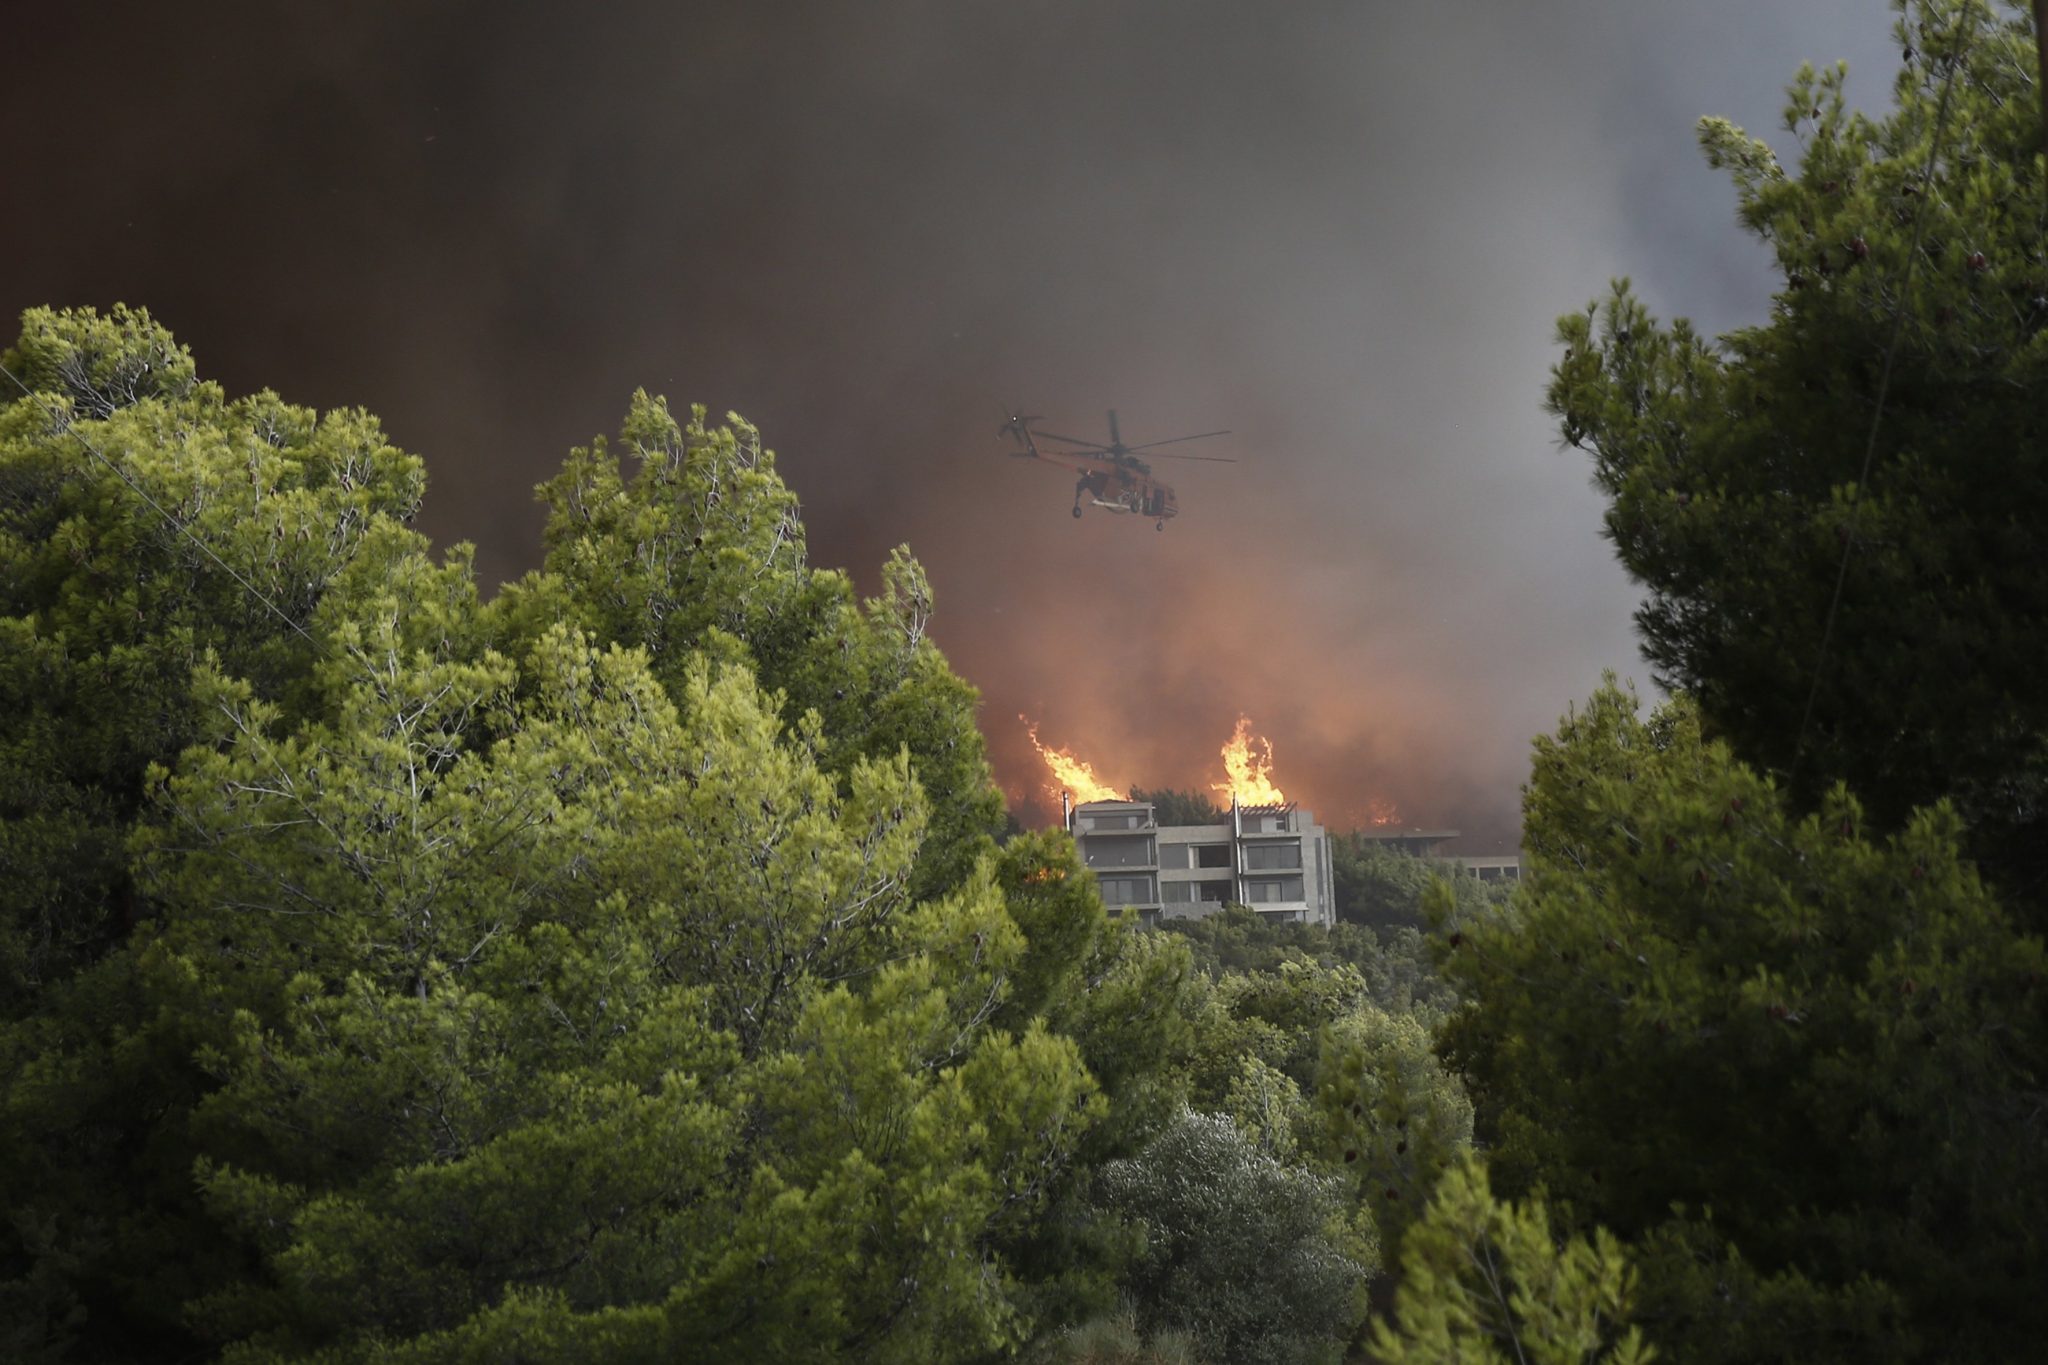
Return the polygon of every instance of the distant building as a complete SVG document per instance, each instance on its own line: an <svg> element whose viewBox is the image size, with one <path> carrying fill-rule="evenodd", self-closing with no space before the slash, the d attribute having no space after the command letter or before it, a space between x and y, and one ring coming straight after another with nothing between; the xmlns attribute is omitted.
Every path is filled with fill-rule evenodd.
<svg viewBox="0 0 2048 1365"><path fill-rule="evenodd" d="M1310 811L1291 804L1233 807L1226 821L1212 825L1159 826L1151 802L1103 801L1082 804L1068 812L1068 825L1085 863L1095 870L1103 899L1111 907L1134 907L1148 924L1163 918L1203 918L1231 902L1245 904L1269 919L1334 926L1336 919L1329 839Z"/></svg>
<svg viewBox="0 0 2048 1365"><path fill-rule="evenodd" d="M1473 876L1484 882L1503 881L1519 882L1522 877L1521 857L1517 854L1490 856L1460 856L1450 859L1461 873Z"/></svg>
<svg viewBox="0 0 2048 1365"><path fill-rule="evenodd" d="M1459 837L1460 831L1453 829L1430 830L1370 828L1356 831L1346 836L1386 850L1420 858L1441 859L1445 856L1439 852L1441 844Z"/></svg>
<svg viewBox="0 0 2048 1365"><path fill-rule="evenodd" d="M1462 855L1443 852L1440 846L1459 837L1458 830L1366 829L1344 836L1367 844L1412 856L1432 860L1444 868L1485 882L1522 880L1521 855Z"/></svg>

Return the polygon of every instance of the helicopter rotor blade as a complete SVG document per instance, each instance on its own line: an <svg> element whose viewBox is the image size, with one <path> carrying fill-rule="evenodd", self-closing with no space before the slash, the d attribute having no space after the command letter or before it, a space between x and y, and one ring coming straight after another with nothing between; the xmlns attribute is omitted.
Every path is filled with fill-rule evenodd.
<svg viewBox="0 0 2048 1365"><path fill-rule="evenodd" d="M1158 452L1154 458L1167 458L1194 461L1226 463L1238 463L1239 461L1231 457L1219 457L1168 452Z"/></svg>
<svg viewBox="0 0 2048 1365"><path fill-rule="evenodd" d="M1112 449L1129 449L1122 445L1119 428L1118 415L1116 409L1109 409L1107 415L1109 432L1111 439L1107 448Z"/></svg>
<svg viewBox="0 0 2048 1365"><path fill-rule="evenodd" d="M1011 412L1006 406L998 405L1003 415L1003 424L996 430L999 437L1006 436L1017 440L1020 430L1029 432L1029 423L1038 420L1038 415Z"/></svg>
<svg viewBox="0 0 2048 1365"><path fill-rule="evenodd" d="M1160 446L1224 435L1232 433L1227 429L1219 430L1163 440L1127 448L1133 450L1151 449Z"/></svg>
<svg viewBox="0 0 2048 1365"><path fill-rule="evenodd" d="M1096 451L1107 452L1110 448L1099 443L1068 437L1042 430L1036 430L1033 434L1042 439L1048 439Z"/></svg>

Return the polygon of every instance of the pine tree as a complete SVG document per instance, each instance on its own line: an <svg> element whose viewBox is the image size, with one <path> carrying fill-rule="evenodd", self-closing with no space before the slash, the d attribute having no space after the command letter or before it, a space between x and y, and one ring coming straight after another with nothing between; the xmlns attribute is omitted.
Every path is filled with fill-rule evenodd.
<svg viewBox="0 0 2048 1365"><path fill-rule="evenodd" d="M389 633L366 639L333 671L335 723L284 736L242 687L220 683L221 746L189 756L143 846L145 878L164 915L144 968L226 1025L199 1060L219 1082L193 1113L205 1204L258 1252L265 1272L202 1299L199 1319L244 1360L309 1354L579 1358L603 1351L737 1359L824 1357L861 1342L912 1356L986 1348L1016 1329L978 1250L987 1222L1011 1202L1028 1211L1040 1171L1060 1164L1090 1117L1092 1086L1071 1043L1028 1025L1017 1036L985 1028L1023 943L986 875L939 903L913 903L906 886L924 824L924 801L905 763L858 765L844 800L742 668L700 664L672 704L640 655L556 628L520 670L490 653L474 664L401 659Z"/></svg>
<svg viewBox="0 0 2048 1365"><path fill-rule="evenodd" d="M118 307L110 312L30 310L0 366L30 392L0 404L0 866L0 1150L0 1196L14 1216L0 1239L0 1354L31 1360L79 1338L86 1356L140 1358L184 1340L181 1303L235 1263L235 1252L193 1206L191 1150L177 1122L203 1083L191 1060L197 1019L145 1016L132 939L148 927L153 909L137 888L128 846L146 812L151 765L173 761L209 724L195 676L203 664L233 673L284 715L304 716L327 613L372 585L409 578L419 596L453 602L452 613L416 623L423 644L474 606L464 559L432 567L406 523L424 490L420 462L390 445L367 413L296 408L268 392L233 400L198 377L190 355L145 312Z"/></svg>
<svg viewBox="0 0 2048 1365"><path fill-rule="evenodd" d="M1612 683L1538 747L1524 812L1530 875L1511 908L1459 927L1445 965L1466 1003L1449 1024L1443 1052L1471 1086L1494 1180L1517 1196L1547 1188L1570 1226L1607 1225L1629 1240L1642 1277L1637 1316L1648 1336L1685 1360L2022 1359L2048 1326L2028 1278L2048 1208L2048 1159L2035 1117L2048 1042L2042 1027L2041 842L2043 606L2034 467L2048 451L2048 286L2035 36L2011 4L1908 0L1896 30L1904 59L1892 114L1875 120L1847 110L1842 71L1802 71L1790 90L1785 126L1803 145L1796 169L1720 119L1702 123L1705 152L1736 181L1743 223L1772 247L1785 283L1768 322L1710 343L1684 323L1658 325L1626 286L1564 323L1549 399L1568 443L1590 448L1622 561L1651 592L1638 618L1650 659L1683 694L1647 720Z"/></svg>
<svg viewBox="0 0 2048 1365"><path fill-rule="evenodd" d="M1374 1359L1385 1365L1529 1365L1641 1365L1657 1357L1634 1327L1615 1332L1631 1315L1635 1277L1622 1247L1602 1229L1591 1238L1556 1239L1546 1206L1539 1199L1517 1205L1494 1199L1483 1164L1468 1155L1448 1171L1403 1247L1403 1276L1393 1314L1374 1323Z"/></svg>
<svg viewBox="0 0 2048 1365"><path fill-rule="evenodd" d="M974 720L977 693L949 669L929 635L935 598L923 570L901 546L887 560L878 597L859 602L845 574L811 567L796 498L782 483L756 429L734 414L725 427L708 427L701 406L679 422L664 400L637 392L621 430L621 442L635 469L630 479L604 440L572 452L560 474L540 490L549 509L546 566L501 596L497 616L514 634L529 638L557 619L576 619L600 638L644 647L658 676L672 685L698 653L749 662L765 685L784 694L780 712L788 722L814 711L822 721L821 758L842 779L861 757L881 758L906 747L931 802L936 831L917 874L920 893L937 893L960 883L1002 827L1002 811Z"/></svg>
<svg viewBox="0 0 2048 1365"><path fill-rule="evenodd" d="M1916 812L1897 835L1872 833L1859 803L1839 785L1811 815L1701 732L1697 709L1683 697L1644 720L1631 696L1610 685L1539 745L1524 810L1528 876L1511 911L1463 926L1448 944L1445 968L1468 1002L1446 1027L1444 1054L1470 1085L1495 1181L1517 1197L1543 1187L1581 1222L1596 1222L1637 1243L1644 1330L1686 1360L2020 1359L2048 1327L2031 1272L2048 1217L2048 1166L2038 1123L2048 965L2040 940L2020 934L1959 849L1963 826L1946 803Z"/></svg>
<svg viewBox="0 0 2048 1365"><path fill-rule="evenodd" d="M1901 829L1913 808L1950 797L2006 883L2039 902L2048 770L2048 637L2036 625L2047 614L2048 499L2048 198L2035 32L2017 5L1973 0L1901 0L1896 108L1878 120L1848 109L1841 68L1801 71L1788 93L1784 127L1801 145L1796 167L1721 119L1700 126L1707 158L1734 179L1743 225L1771 248L1783 283L1768 321L1710 343L1684 322L1659 325L1625 284L1559 327L1564 350L1548 394L1567 442L1592 452L1597 483L1611 498L1606 531L1649 597L1638 616L1646 651L1664 681L1696 696L1706 723L1813 809L1845 780L1884 828Z"/></svg>
<svg viewBox="0 0 2048 1365"><path fill-rule="evenodd" d="M929 644L930 589L907 554L891 558L878 599L857 604L842 577L801 568L795 506L740 422L714 433L643 396L627 425L649 465L631 488L582 451L559 481L549 568L483 607L461 552L437 564L403 523L420 494L419 462L384 445L371 419L221 397L145 315L31 314L8 363L36 392L0 409L11 710L0 755L12 848L29 850L7 890L11 1017L0 1021L0 1189L13 1216L0 1243L0 1344L19 1359L175 1359L218 1348L231 1360L935 1359L1005 1352L1062 1303L1038 1224L1096 1163L1139 1147L1168 1114L1186 953L1107 917L1064 840L989 841L996 809L967 689ZM47 769L69 785L35 798Z"/></svg>
<svg viewBox="0 0 2048 1365"><path fill-rule="evenodd" d="M330 594L385 574L417 541L404 527L424 491L420 462L389 445L374 419L356 410L319 415L265 393L234 401L197 377L190 355L145 312L118 307L107 314L30 309L0 366L36 396L20 397L7 379L0 414L0 867L0 1018L20 1016L41 988L98 958L129 929L140 911L124 869L123 844L138 815L147 766L173 758L197 734L201 714L189 684L194 665L209 653L280 700L308 665L317 611Z"/></svg>

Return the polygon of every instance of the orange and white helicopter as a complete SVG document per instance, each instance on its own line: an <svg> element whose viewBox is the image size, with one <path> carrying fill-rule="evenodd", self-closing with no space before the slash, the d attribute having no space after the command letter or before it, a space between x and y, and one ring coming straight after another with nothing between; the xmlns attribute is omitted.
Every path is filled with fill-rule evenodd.
<svg viewBox="0 0 2048 1365"><path fill-rule="evenodd" d="M1117 412L1111 409L1107 414L1110 440L1107 444L1077 439L1031 428L1036 416L1007 413L997 435L1009 438L1017 447L1012 456L1036 459L1074 471L1078 474L1072 516L1081 517L1084 499L1112 513L1152 516L1159 531L1178 511L1173 487L1153 477L1148 464L1136 457L1136 451L1228 434L1225 429L1130 446L1121 441ZM1230 458L1162 452L1159 457L1235 464ZM1056 442L1076 449L1041 450L1039 440Z"/></svg>

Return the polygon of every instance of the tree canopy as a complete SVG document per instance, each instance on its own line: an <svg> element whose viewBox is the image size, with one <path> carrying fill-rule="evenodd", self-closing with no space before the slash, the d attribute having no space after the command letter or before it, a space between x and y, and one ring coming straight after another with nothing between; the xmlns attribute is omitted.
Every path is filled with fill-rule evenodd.
<svg viewBox="0 0 2048 1365"><path fill-rule="evenodd" d="M1702 736L1695 708L1681 699L1644 720L1630 695L1608 688L1539 745L1524 829L1531 880L1511 913L1465 925L1445 967L1467 1002L1447 1027L1445 1055L1471 1087L1494 1178L1512 1192L1544 1188L1588 1220L1717 1261L1732 1246L1757 1276L1779 1278L1780 1337L1719 1339L1754 1310L1759 1289L1738 1312L1675 1265L1647 1267L1644 1320L1694 1358L2006 1358L2042 1327L2017 1248L2037 1243L2048 1200L2038 1119L2045 958L2039 940L2020 934L1959 850L1960 821L1946 804L1920 811L1899 835L1874 835L1846 788L1803 817L1775 785Z"/></svg>
<svg viewBox="0 0 2048 1365"><path fill-rule="evenodd" d="M1 1191L13 1216L0 1240L0 1349L21 1360L987 1359L1138 1333L1207 1358L1331 1359L1358 1326L1377 1234L1314 1103L1326 1072L1356 1089L1391 1067L1455 1088L1389 1015L1432 989L1417 939L1202 944L1216 977L1196 971L1189 940L1112 917L1064 833L1016 834L1004 843L970 689L931 644L932 588L906 550L891 555L873 599L807 562L797 506L753 428L635 394L619 442L579 448L546 486L547 562L486 602L462 546L437 559L410 528L424 472L363 413L315 414L269 394L229 400L145 312L31 311L4 362L32 391L0 409L0 629L8 633L0 734L0 836L12 858L0 916Z"/></svg>
<svg viewBox="0 0 2048 1365"><path fill-rule="evenodd" d="M1876 118L1849 108L1842 67L1801 71L1789 90L1783 126L1801 152L1796 166L1722 119L1701 122L1706 157L1733 179L1742 224L1771 250L1782 284L1768 321L1710 341L1682 322L1659 324L1625 283L1559 326L1563 352L1548 393L1565 441L1591 452L1596 481L1609 498L1606 532L1649 596L1637 616L1646 653L1664 681L1695 696L1705 722L1750 761L1778 775L1808 810L1845 780L1882 825L1901 829L1911 809L1945 796L1958 804L1977 850L2011 865L2018 884L2040 879L2048 698L2034 682L2048 666L2048 577L2042 573L2048 448L2048 287L2036 33L2018 6L1966 0L1903 3L1896 36L1903 56L1890 114Z"/></svg>
<svg viewBox="0 0 2048 1365"><path fill-rule="evenodd" d="M6 632L0 831L10 855L0 942L8 1238L0 1253L8 1348L16 1358L182 1358L215 1348L231 1359L959 1358L1006 1350L1032 1328L1032 1222L1095 1162L1135 1150L1169 1110L1155 1079L1171 1054L1181 965L1109 919L1064 840L992 841L1000 811L973 719L974 696L930 644L931 589L907 552L891 556L878 598L860 603L843 575L808 568L794 505L752 429L636 395L625 424L631 479L594 444L551 483L548 565L484 605L461 548L438 562L409 528L423 473L360 412L319 415L266 394L229 401L147 314L34 311L4 363L35 392L0 409L0 628Z"/></svg>
<svg viewBox="0 0 2048 1365"><path fill-rule="evenodd" d="M1734 178L1744 225L1772 247L1784 283L1767 322L1714 341L1652 319L1627 286L1565 321L1549 399L1567 443L1590 449L1612 539L1650 595L1638 618L1648 655L1680 695L1648 716L1612 681L1538 746L1524 806L1527 880L1511 905L1459 925L1443 954L1462 1003L1443 1036L1442 1053L1469 1087L1492 1181L1516 1199L1547 1191L1569 1231L1611 1227L1641 1270L1635 1314L1647 1338L1684 1360L2021 1359L2045 1328L2026 1278L2048 1203L2048 1149L2037 1114L2048 1053L2042 1006L2041 781L2041 570L2030 469L2048 452L2048 265L2035 39L2025 15L1975 0L1902 4L1896 108L1877 119L1847 109L1840 70L1802 71L1790 89L1785 126L1802 148L1796 168L1719 119L1701 124L1707 157Z"/></svg>
<svg viewBox="0 0 2048 1365"><path fill-rule="evenodd" d="M1589 450L1619 555L1649 592L1638 623L1671 699L1648 709L1612 678L1535 746L1524 806L1527 879L1509 892L1340 840L1337 929L1272 924L1244 907L1151 933L1110 914L1066 835L1005 830L968 686L932 643L934 589L907 548L888 556L874 598L809 560L797 503L754 427L635 393L616 441L593 440L544 485L546 561L493 596L410 528L426 473L369 415L225 394L145 311L31 310L0 362L28 391L0 404L0 866L0 1355L29 1361L1160 1360L1930 1361L2031 1359L2048 1325L2033 1279L2048 1221L2048 918L2039 470L2048 448L2048 181L2033 26L2011 3L1902 0L1894 110L1852 113L1839 69L1798 75L1786 111L1799 165L1717 119L1700 136L1784 278L1768 320L1715 341L1652 318L1626 284L1564 322L1548 400L1567 443ZM1214 815L1198 793L1162 792L1162 819Z"/></svg>

